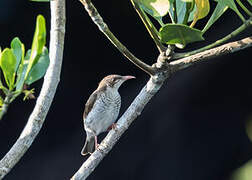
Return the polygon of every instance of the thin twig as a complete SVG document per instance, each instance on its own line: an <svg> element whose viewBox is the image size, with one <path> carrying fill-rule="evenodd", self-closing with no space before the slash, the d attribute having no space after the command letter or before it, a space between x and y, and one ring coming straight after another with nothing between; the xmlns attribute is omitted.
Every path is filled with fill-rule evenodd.
<svg viewBox="0 0 252 180"><path fill-rule="evenodd" d="M8 107L10 103L12 98L12 94L10 90L6 95L6 97L4 99L3 104L0 111L0 120L2 120L3 116L7 113Z"/></svg>
<svg viewBox="0 0 252 180"><path fill-rule="evenodd" d="M64 38L65 30L65 0L56 0L50 2L51 6L51 23L50 46L49 54L50 56L50 64L48 68L47 72L44 78L44 82L39 96L33 111L30 116L26 125L20 136L12 147L9 151L3 158L0 162L0 179L2 179L15 165L25 153L31 145L35 138L39 132L43 124L53 99L60 77L61 67L63 55Z"/></svg>
<svg viewBox="0 0 252 180"><path fill-rule="evenodd" d="M252 17L252 13L246 8L240 0L236 0L240 7L251 17Z"/></svg>
<svg viewBox="0 0 252 180"><path fill-rule="evenodd" d="M100 31L104 33L105 35L120 52L126 57L134 64L145 72L149 74L150 75L154 75L155 73L155 72L154 68L153 68L136 57L120 42L110 30L107 25L103 20L97 10L92 3L91 0L80 0L80 1L84 6L89 15L93 21L98 27Z"/></svg>
<svg viewBox="0 0 252 180"><path fill-rule="evenodd" d="M158 37L158 33L155 27L151 22L148 17L140 8L138 4L133 1L135 0L131 0L133 6L143 22L148 31L150 35L154 41L160 53L164 52L166 50L166 46L165 48L160 41L160 38Z"/></svg>
<svg viewBox="0 0 252 180"><path fill-rule="evenodd" d="M224 37L225 38L220 39L215 42L211 44L196 50L190 52L182 53L178 53L174 54L173 58L176 59L178 59L190 56L207 50L222 44L226 42L232 38L236 36L243 31L249 27L252 26L252 17L246 21L238 28L231 33Z"/></svg>
<svg viewBox="0 0 252 180"><path fill-rule="evenodd" d="M252 35L251 37L245 38L241 40L225 44L221 46L211 49L205 51L188 57L178 60L174 61L170 63L171 70L173 73L182 69L184 69L191 66L195 64L206 60L211 58L211 59L219 56L227 54L236 52L252 46Z"/></svg>

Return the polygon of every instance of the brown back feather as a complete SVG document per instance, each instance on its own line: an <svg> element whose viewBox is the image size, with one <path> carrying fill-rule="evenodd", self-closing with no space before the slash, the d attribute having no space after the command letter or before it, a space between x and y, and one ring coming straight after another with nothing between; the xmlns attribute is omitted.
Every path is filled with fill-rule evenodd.
<svg viewBox="0 0 252 180"><path fill-rule="evenodd" d="M83 119L85 119L86 118L88 114L91 110L92 109L95 102L97 98L97 91L96 91L92 94L91 95L85 105L85 109L83 115Z"/></svg>

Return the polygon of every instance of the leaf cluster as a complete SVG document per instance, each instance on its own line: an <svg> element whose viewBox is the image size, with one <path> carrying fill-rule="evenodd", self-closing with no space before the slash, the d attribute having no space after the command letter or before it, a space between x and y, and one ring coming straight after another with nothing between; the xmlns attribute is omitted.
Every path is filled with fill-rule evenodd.
<svg viewBox="0 0 252 180"><path fill-rule="evenodd" d="M171 45L175 45L179 48L184 48L187 44L192 43L198 41L204 40L203 35L223 14L227 9L233 10L240 18L244 23L245 19L238 9L236 3L240 6L248 16L252 16L251 12L242 4L240 0L236 0L235 4L235 0L215 0L216 4L215 8L208 21L202 30L194 28L195 24L201 19L205 18L209 14L210 10L210 5L209 0L131 0L132 4L137 4L144 15L145 20L150 24L150 27L155 28L151 21L146 14L146 13L154 18L160 25L159 31L154 30L159 38L159 42ZM170 17L169 18L171 23L164 23L162 19L166 16ZM252 0L248 0L248 5L252 5Z"/></svg>
<svg viewBox="0 0 252 180"><path fill-rule="evenodd" d="M27 85L30 85L38 80L43 77L49 65L49 57L48 50L45 45L46 43L46 25L44 17L42 15L38 15L36 21L36 26L31 49L29 49L25 54L25 47L18 37L16 37L11 41L10 48L5 48L2 52L0 49L0 67L4 78L4 83L0 80L0 88L6 96L11 96L9 103L15 99L19 95L23 92L25 95L25 97L31 97L32 91L27 90ZM5 103L2 97L0 99L0 107Z"/></svg>

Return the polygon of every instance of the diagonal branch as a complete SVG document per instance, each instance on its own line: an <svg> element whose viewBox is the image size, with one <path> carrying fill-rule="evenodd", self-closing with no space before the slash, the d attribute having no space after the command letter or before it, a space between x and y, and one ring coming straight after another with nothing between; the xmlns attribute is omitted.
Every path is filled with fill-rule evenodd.
<svg viewBox="0 0 252 180"><path fill-rule="evenodd" d="M120 138L123 133L127 130L130 125L141 113L145 106L158 91L162 86L164 81L168 79L171 75L176 72L192 65L196 63L196 62L200 62L208 59L217 57L226 54L235 52L252 46L252 37L250 37L242 40L226 44L216 48L202 52L192 56L175 61L171 62L170 65L163 69L161 66L160 72L155 75L151 77L147 84L138 95L127 110L123 115L117 122L116 130L111 130L106 137L99 146L98 150L91 154L89 158L84 162L80 168L74 175L70 180L85 180L94 170L99 164L102 160L109 152Z"/></svg>
<svg viewBox="0 0 252 180"><path fill-rule="evenodd" d="M154 75L155 73L155 72L154 68L153 68L136 57L120 42L110 30L107 25L103 20L97 10L92 3L91 0L80 0L80 1L84 6L89 15L93 21L98 27L100 31L104 33L104 34L119 51L134 64L141 69L150 75Z"/></svg>
<svg viewBox="0 0 252 180"><path fill-rule="evenodd" d="M140 115L145 106L158 91L162 85L164 81L169 76L163 76L160 74L161 76L157 75L153 77L148 81L147 85L143 87L141 91L123 115L118 121L116 125L116 129L115 130L111 130L106 137L99 146L99 148L93 153L91 155L83 164L80 168L71 179L72 180L85 180L94 170L102 160L114 146L121 136L128 128L131 123Z"/></svg>
<svg viewBox="0 0 252 180"><path fill-rule="evenodd" d="M51 7L51 23L50 46L50 64L48 68L47 72L44 78L44 82L39 96L36 103L34 110L30 116L26 125L20 136L12 147L9 151L3 158L0 162L0 179L2 179L15 165L25 153L31 145L35 138L39 132L43 124L50 106L52 102L58 83L59 83L61 67L63 55L63 51L65 30L65 0L50 1Z"/></svg>
<svg viewBox="0 0 252 180"><path fill-rule="evenodd" d="M226 44L219 47L215 48L209 50L205 49L199 52L195 52L188 57L178 60L171 62L168 64L166 60L168 56L162 56L162 52L157 60L156 69L150 79L123 115L118 121L115 130L112 129L101 143L96 151L90 155L90 156L82 165L79 169L70 180L85 180L94 170L99 164L102 160L109 152L120 138L122 134L126 131L132 122L139 116L146 105L162 86L164 81L168 79L171 75L176 72L192 65L199 62L222 55L235 52L243 49L252 46L252 37L249 37L242 40ZM98 26L101 31L114 43L114 42L106 32L108 28L106 24L105 24L93 5L91 4L90 0L80 0L84 5L89 14L93 20ZM161 65L157 66L160 61ZM251 18L249 22L251 24ZM224 44L224 41L220 42ZM214 44L215 46L220 44ZM145 68L144 66L139 68ZM228 39L224 39L225 41ZM119 48L115 45L119 50Z"/></svg>
<svg viewBox="0 0 252 180"><path fill-rule="evenodd" d="M197 54L171 62L170 64L173 72L180 71L178 70L184 69L191 66L195 64L206 60L211 58L211 59L219 56L227 54L236 52L252 46L252 36L251 36L238 41L231 42L215 48L207 50Z"/></svg>

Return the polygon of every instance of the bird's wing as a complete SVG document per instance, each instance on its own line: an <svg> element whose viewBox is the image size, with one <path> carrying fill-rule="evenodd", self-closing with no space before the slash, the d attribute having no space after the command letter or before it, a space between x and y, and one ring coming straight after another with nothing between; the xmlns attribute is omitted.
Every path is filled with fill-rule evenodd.
<svg viewBox="0 0 252 180"><path fill-rule="evenodd" d="M85 105L85 109L83 114L83 118L84 120L87 116L89 112L90 112L94 105L96 101L98 93L97 91L96 91L92 93L87 101Z"/></svg>

